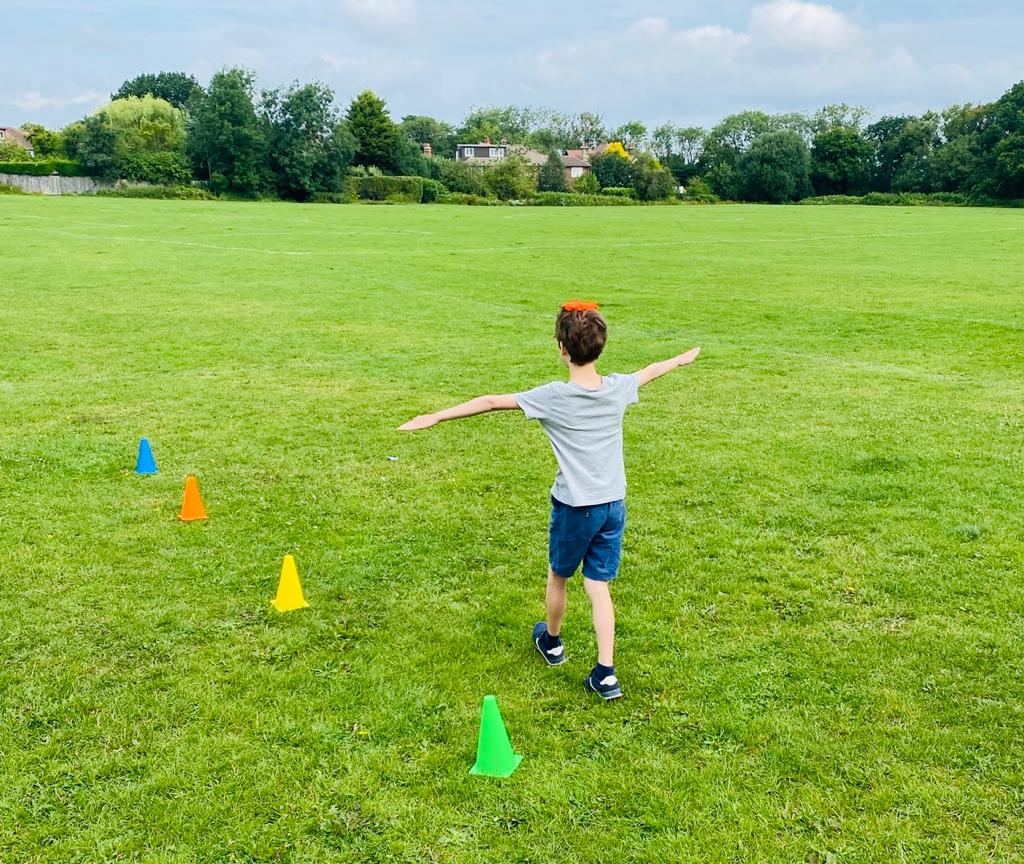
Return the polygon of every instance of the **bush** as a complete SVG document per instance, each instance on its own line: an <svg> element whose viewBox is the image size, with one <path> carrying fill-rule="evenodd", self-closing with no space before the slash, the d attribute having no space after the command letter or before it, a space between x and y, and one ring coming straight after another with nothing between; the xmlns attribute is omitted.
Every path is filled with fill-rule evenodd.
<svg viewBox="0 0 1024 864"><path fill-rule="evenodd" d="M77 162L69 160L55 159L51 160L22 162L0 162L0 173L28 175L33 176L46 176L51 175L55 172L63 176L84 176L85 173Z"/></svg>
<svg viewBox="0 0 1024 864"><path fill-rule="evenodd" d="M124 186L119 184L113 188L98 190L95 194L102 197L145 199L202 200L213 200L214 196L206 189L197 186L183 185L176 185L172 186L164 185Z"/></svg>
<svg viewBox="0 0 1024 864"><path fill-rule="evenodd" d="M310 197L309 202L314 203L347 204L353 202L355 198L350 189L345 191L337 192L321 192L315 193Z"/></svg>
<svg viewBox="0 0 1024 864"><path fill-rule="evenodd" d="M631 164L631 183L639 198L644 201L653 201L669 198L678 188L674 177L668 169L664 167L655 159L647 154L639 154Z"/></svg>
<svg viewBox="0 0 1024 864"><path fill-rule="evenodd" d="M187 185L192 180L192 174L183 153L169 151L149 152L142 151L127 154L116 160L117 170L120 177L126 180L169 186Z"/></svg>
<svg viewBox="0 0 1024 864"><path fill-rule="evenodd" d="M503 202L499 201L498 199L475 194L459 192L450 192L445 198L438 199L438 203L475 206L500 206Z"/></svg>
<svg viewBox="0 0 1024 864"><path fill-rule="evenodd" d="M633 198L613 195L608 196L573 193L547 192L539 192L533 197L532 202L534 206L628 206L636 204Z"/></svg>
<svg viewBox="0 0 1024 864"><path fill-rule="evenodd" d="M443 183L448 190L453 193L462 193L480 196L484 195L486 191L484 186L482 169L454 160L435 157L431 161L430 167L435 179Z"/></svg>
<svg viewBox="0 0 1024 864"><path fill-rule="evenodd" d="M444 199L449 195L449 191L445 185L439 181L425 178L423 181L423 190L422 203L428 203L435 202Z"/></svg>
<svg viewBox="0 0 1024 864"><path fill-rule="evenodd" d="M512 154L485 168L483 179L486 190L501 200L521 200L530 198L536 190L536 180L532 166L522 157L516 154Z"/></svg>
<svg viewBox="0 0 1024 864"><path fill-rule="evenodd" d="M961 193L940 192L934 193L892 193L872 192L862 196L836 195L811 197L803 199L798 203L810 205L863 205L886 206L990 206L993 202L973 198Z"/></svg>
<svg viewBox="0 0 1024 864"><path fill-rule="evenodd" d="M366 176L356 178L356 194L359 199L370 201L388 201L396 203L420 203L423 198L423 177Z"/></svg>
<svg viewBox="0 0 1024 864"><path fill-rule="evenodd" d="M609 186L600 190L600 194L610 196L617 197L636 198L636 192L632 187L622 186Z"/></svg>
<svg viewBox="0 0 1024 864"><path fill-rule="evenodd" d="M571 185L571 191L580 194L600 194L601 190L600 184L596 175L592 172L587 172L576 178Z"/></svg>
<svg viewBox="0 0 1024 864"><path fill-rule="evenodd" d="M0 160L7 162L27 162L32 160L32 157L27 150L20 145L12 141L0 140Z"/></svg>
<svg viewBox="0 0 1024 864"><path fill-rule="evenodd" d="M697 203L718 203L721 199L714 192L708 183L698 176L690 179L686 186L686 190L683 196L685 200Z"/></svg>

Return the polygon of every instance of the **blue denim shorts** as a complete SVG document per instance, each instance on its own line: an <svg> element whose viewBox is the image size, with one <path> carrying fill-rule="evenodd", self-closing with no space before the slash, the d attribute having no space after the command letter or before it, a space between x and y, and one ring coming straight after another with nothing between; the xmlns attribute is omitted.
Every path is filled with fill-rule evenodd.
<svg viewBox="0 0 1024 864"><path fill-rule="evenodd" d="M552 510L549 533L549 561L551 569L558 576L569 579L582 563L584 578L607 582L616 577L620 565L622 540L626 518L624 499L602 504L574 507L552 498Z"/></svg>

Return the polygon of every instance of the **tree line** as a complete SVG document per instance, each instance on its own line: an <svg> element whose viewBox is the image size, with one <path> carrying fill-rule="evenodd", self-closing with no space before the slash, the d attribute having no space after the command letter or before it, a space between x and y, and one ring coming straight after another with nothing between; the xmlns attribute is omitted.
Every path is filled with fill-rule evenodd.
<svg viewBox="0 0 1024 864"><path fill-rule="evenodd" d="M329 86L316 82L257 92L252 71L231 67L215 73L205 87L183 72L144 74L123 83L103 108L59 131L28 123L24 127L38 158L69 158L93 176L163 184L203 183L215 194L307 200L321 193L337 193L352 174L416 176L436 181L448 191L505 198L529 197L534 191L566 191L569 187L558 155L572 149L601 152L590 157L592 172L571 183L574 192L622 191L646 201L671 196L683 185L694 198L776 202L794 201L813 195L861 195L868 192L957 193L969 198L994 201L1024 198L1024 81L1013 86L994 103L957 105L917 115L885 116L868 124L868 110L844 104L828 105L813 113L739 112L708 128L667 123L649 129L638 120L608 129L599 113L583 112L571 115L519 106L473 108L457 126L425 115L408 115L395 122L382 99L371 91L360 93L342 113ZM457 144L487 141L527 147L550 155L539 171L517 155L483 169L456 160ZM0 161L28 158L18 145L0 141ZM424 157L424 144L432 146L433 158Z"/></svg>

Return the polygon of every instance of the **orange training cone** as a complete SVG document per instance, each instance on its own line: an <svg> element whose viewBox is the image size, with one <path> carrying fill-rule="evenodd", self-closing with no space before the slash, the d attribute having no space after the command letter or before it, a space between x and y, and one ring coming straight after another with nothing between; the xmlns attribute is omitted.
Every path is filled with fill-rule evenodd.
<svg viewBox="0 0 1024 864"><path fill-rule="evenodd" d="M182 505L179 517L183 521L189 521L204 520L208 518L201 497L196 477L189 475L186 480Z"/></svg>
<svg viewBox="0 0 1024 864"><path fill-rule="evenodd" d="M308 603L304 597L293 556L286 555L283 561L277 594L273 602L274 607L280 612L286 612L309 607Z"/></svg>

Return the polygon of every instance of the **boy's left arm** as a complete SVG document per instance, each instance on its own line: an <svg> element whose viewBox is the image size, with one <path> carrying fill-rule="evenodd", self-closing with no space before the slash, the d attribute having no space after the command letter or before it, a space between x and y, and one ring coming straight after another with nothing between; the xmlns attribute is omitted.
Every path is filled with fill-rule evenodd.
<svg viewBox="0 0 1024 864"><path fill-rule="evenodd" d="M398 431L411 431L429 428L441 422L464 418L498 410L512 410L521 408L515 395L508 394L502 395L484 395L452 407L430 414L420 415L398 427Z"/></svg>

